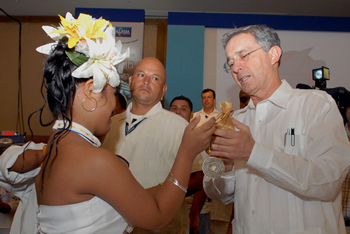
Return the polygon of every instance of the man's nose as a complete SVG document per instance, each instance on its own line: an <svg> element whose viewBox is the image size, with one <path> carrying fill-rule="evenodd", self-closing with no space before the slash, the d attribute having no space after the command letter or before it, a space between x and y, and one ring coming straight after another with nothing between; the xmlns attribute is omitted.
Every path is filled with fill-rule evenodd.
<svg viewBox="0 0 350 234"><path fill-rule="evenodd" d="M242 71L242 67L243 63L239 60L237 60L237 62L236 60L234 64L231 68L232 72L237 74L241 69Z"/></svg>
<svg viewBox="0 0 350 234"><path fill-rule="evenodd" d="M144 80L143 78L143 83L148 85L149 83L150 85L151 79L149 76L145 76Z"/></svg>

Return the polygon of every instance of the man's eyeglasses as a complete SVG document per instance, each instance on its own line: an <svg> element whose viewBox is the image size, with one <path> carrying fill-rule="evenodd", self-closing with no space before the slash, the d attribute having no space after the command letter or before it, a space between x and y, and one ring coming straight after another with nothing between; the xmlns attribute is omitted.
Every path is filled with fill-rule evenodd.
<svg viewBox="0 0 350 234"><path fill-rule="evenodd" d="M242 52L239 54L238 55L236 59L231 59L227 60L226 64L225 65L225 69L230 70L231 70L235 63L235 62L239 61L244 63L248 61L249 59L249 55L263 48L261 47L260 47L256 49L248 52Z"/></svg>

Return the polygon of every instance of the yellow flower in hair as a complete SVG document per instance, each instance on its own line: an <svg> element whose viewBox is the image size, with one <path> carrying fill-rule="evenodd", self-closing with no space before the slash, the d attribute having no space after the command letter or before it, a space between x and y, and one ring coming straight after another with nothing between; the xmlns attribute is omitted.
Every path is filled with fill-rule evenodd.
<svg viewBox="0 0 350 234"><path fill-rule="evenodd" d="M93 77L94 85L94 92L97 93L102 91L106 84L116 87L120 84L120 78L117 70L122 70L123 66L122 62L131 55L129 48L122 54L122 41L115 42L115 28L107 21L103 19L96 20L89 15L84 14L80 14L78 19L74 19L72 15L68 12L65 18L61 17L61 24L58 28L50 26L42 26L43 30L56 42L49 43L41 46L36 49L39 52L43 54L50 55L62 38L67 37L68 39L68 47L73 50L66 50L65 52L69 59L78 67L71 74L76 78L88 78Z"/></svg>
<svg viewBox="0 0 350 234"><path fill-rule="evenodd" d="M104 19L98 19L100 20L93 19L90 15L82 14L79 15L78 19L74 19L70 13L67 13L65 18L60 15L61 23L62 27L57 30L50 32L53 33L64 34L68 36L68 47L73 48L80 40L84 40L87 38L94 40L100 38L107 40L107 36L104 31L107 26L113 26L109 22Z"/></svg>

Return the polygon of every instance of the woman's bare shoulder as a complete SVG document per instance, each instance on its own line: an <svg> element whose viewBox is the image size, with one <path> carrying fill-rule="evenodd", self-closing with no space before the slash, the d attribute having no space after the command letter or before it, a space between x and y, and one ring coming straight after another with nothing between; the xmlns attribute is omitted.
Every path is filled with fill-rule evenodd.
<svg viewBox="0 0 350 234"><path fill-rule="evenodd" d="M81 170L88 172L92 170L94 171L94 176L99 176L99 175L103 176L103 174L107 173L111 175L115 175L116 173L120 173L125 172L129 173L129 171L127 163L121 159L116 155L107 149L95 147L90 147L88 148L84 148L81 152L77 153L81 155L78 155L81 166Z"/></svg>

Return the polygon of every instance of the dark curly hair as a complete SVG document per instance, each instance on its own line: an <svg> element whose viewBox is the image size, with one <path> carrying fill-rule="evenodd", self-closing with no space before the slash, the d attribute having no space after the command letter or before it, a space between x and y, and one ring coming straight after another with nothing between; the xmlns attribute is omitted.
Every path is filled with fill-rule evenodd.
<svg viewBox="0 0 350 234"><path fill-rule="evenodd" d="M67 48L67 39L58 42L57 46L50 55L47 60L44 68L43 75L44 79L46 79L47 97L49 107L55 118L61 117L65 119L70 119L73 98L75 93L75 83L81 79L74 79L72 73L77 67L72 63L68 57L65 52L72 50Z"/></svg>
<svg viewBox="0 0 350 234"><path fill-rule="evenodd" d="M71 127L72 119L72 107L77 84L93 78L89 78L77 79L72 76L72 72L77 68L67 56L66 51L74 51L68 48L68 39L66 37L58 41L58 44L53 49L46 61L43 72L43 79L41 88L41 92L45 102L40 110L33 112L29 117L28 123L30 127L30 120L33 114L39 111L40 113L40 124L43 126L50 126L57 118L64 120L65 127L54 134L50 144L48 146L43 159L45 161L42 167L42 188L43 186L44 175L47 169L49 159L52 155L54 157L50 167L54 161L58 152L57 145L59 141L68 131L64 129L68 129ZM46 105L46 101L55 119L49 123L43 123L42 118L43 111ZM46 98L44 93L46 87ZM54 143L56 143L55 149L54 147Z"/></svg>

